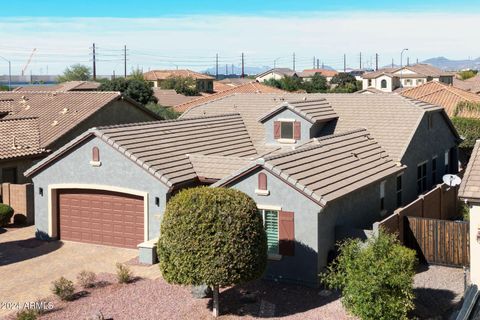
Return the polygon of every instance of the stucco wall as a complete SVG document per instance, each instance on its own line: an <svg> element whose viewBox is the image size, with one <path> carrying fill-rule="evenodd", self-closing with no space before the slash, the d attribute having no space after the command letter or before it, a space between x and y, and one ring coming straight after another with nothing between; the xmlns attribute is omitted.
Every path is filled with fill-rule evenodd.
<svg viewBox="0 0 480 320"><path fill-rule="evenodd" d="M0 162L0 183L4 182L3 180L2 173L2 169L5 168L16 168L17 170L17 183L21 184L30 182L30 179L26 178L23 174L26 170L32 166L38 160L32 159L20 159L18 160L4 161Z"/></svg>
<svg viewBox="0 0 480 320"><path fill-rule="evenodd" d="M266 144L273 145L289 145L294 146L303 143L307 141L311 138L311 133L312 123L308 121L301 117L297 114L288 109L286 109L281 112L270 118L264 122L265 138ZM293 119L301 123L301 139L293 143L279 143L274 137L274 122L280 119Z"/></svg>
<svg viewBox="0 0 480 320"><path fill-rule="evenodd" d="M153 239L159 235L161 216L165 210L167 187L154 177L101 140L95 137L85 143L50 166L33 178L35 203L35 225L38 230L47 233L49 228L48 199L49 185L60 184L78 184L101 185L125 188L148 193L148 219L149 225L148 238ZM90 164L93 146L99 147L101 166L95 167ZM155 206L155 196L160 198L160 206ZM43 197L39 193L39 188L43 188Z"/></svg>
<svg viewBox="0 0 480 320"><path fill-rule="evenodd" d="M480 203L474 203L470 209L470 273L471 283L480 286L480 244L477 240L477 234L480 228Z"/></svg>
<svg viewBox="0 0 480 320"><path fill-rule="evenodd" d="M318 225L319 213L322 208L265 170L256 170L240 180L237 180L231 187L239 190L252 197L259 207L264 205L281 207L282 211L294 211L295 243L295 256L283 256L279 261L269 260L266 275L267 278L290 282L294 282L313 286L317 286L318 264L318 258L317 253L324 255L326 247L330 247L330 242L326 244L318 243ZM258 180L257 176L259 172L264 172L267 176L267 183L270 194L267 196L260 196L255 193ZM329 225L326 221L324 224Z"/></svg>
<svg viewBox="0 0 480 320"><path fill-rule="evenodd" d="M457 146L455 141L455 137L440 112L433 112L425 113L401 162L407 166L403 179L404 189L404 204L411 202L417 198L417 165L424 161L428 161L427 166L427 184L430 190L436 183L441 181L441 177L445 174L444 165L444 155L445 151ZM432 158L437 155L437 182L432 181ZM433 117L433 127L429 130L428 123L428 117L429 113Z"/></svg>

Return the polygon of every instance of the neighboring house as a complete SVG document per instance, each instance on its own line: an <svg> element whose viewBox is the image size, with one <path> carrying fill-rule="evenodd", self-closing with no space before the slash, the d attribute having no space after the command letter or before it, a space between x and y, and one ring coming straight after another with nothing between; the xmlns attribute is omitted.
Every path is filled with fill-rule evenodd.
<svg viewBox="0 0 480 320"><path fill-rule="evenodd" d="M16 87L13 91L31 92L46 91L57 91L61 92L68 91L97 91L101 84L102 83L91 81L70 81L54 85L36 85Z"/></svg>
<svg viewBox="0 0 480 320"><path fill-rule="evenodd" d="M189 77L194 79L196 83L196 87L199 92L210 92L214 91L213 84L214 77L186 69L184 70L152 70L144 73L144 79L149 82L152 83L153 87L161 87L162 82L171 77L182 77L186 78Z"/></svg>
<svg viewBox="0 0 480 320"><path fill-rule="evenodd" d="M186 96L182 94L178 94L174 89L162 89L158 87L153 88L154 95L157 99L157 103L162 106L167 107L173 107L177 105L186 103L195 99L198 99L198 96Z"/></svg>
<svg viewBox="0 0 480 320"><path fill-rule="evenodd" d="M480 140L477 140L462 180L459 191L459 198L467 203L469 207L470 237L470 279L472 284L480 287L480 244L479 240L480 236Z"/></svg>
<svg viewBox="0 0 480 320"><path fill-rule="evenodd" d="M158 116L130 99L122 97L119 92L53 92L17 92L0 92L0 154L0 182L23 183L30 181L24 177L23 172L40 159L59 148L91 127L102 125L116 124L157 120Z"/></svg>
<svg viewBox="0 0 480 320"><path fill-rule="evenodd" d="M442 71L442 70L426 64L415 64L417 65L407 66L400 68L387 68L376 71L363 74L362 77L363 89L374 88L386 92L400 91L404 88L409 88L418 86L434 80L447 84L453 84L454 74Z"/></svg>
<svg viewBox="0 0 480 320"><path fill-rule="evenodd" d="M473 77L466 80L462 80L455 78L454 78L453 82L453 86L461 89L467 91L471 92L475 94L480 94L480 74L477 74L477 75Z"/></svg>
<svg viewBox="0 0 480 320"><path fill-rule="evenodd" d="M285 77L285 76L294 77L298 77L298 75L294 70L287 68L274 68L257 75L255 80L258 82L263 82L272 79L279 80Z"/></svg>
<svg viewBox="0 0 480 320"><path fill-rule="evenodd" d="M480 103L480 95L457 88L451 85L446 85L437 81L432 81L413 88L403 90L400 94L403 96L427 102L428 103L440 106L444 108L447 114L451 117L456 116L480 118L480 113L476 110L461 109L457 108L459 103L464 102Z"/></svg>
<svg viewBox="0 0 480 320"><path fill-rule="evenodd" d="M324 69L306 69L299 73L298 72L298 76L303 79L308 81L317 73L318 73L325 77L328 83L330 83L333 77L339 74L338 73L338 72L334 70Z"/></svg>
<svg viewBox="0 0 480 320"><path fill-rule="evenodd" d="M250 82L245 83L230 87L230 88L208 96L198 97L188 102L174 106L174 110L181 113L195 106L219 99L223 97L232 95L238 93L255 93L259 94L264 93L282 93L286 92L280 89L250 80Z"/></svg>
<svg viewBox="0 0 480 320"><path fill-rule="evenodd" d="M268 278L314 286L318 284L318 275L332 256L336 241L348 236L368 234L373 224L428 190L447 172L456 172L455 157L459 138L442 108L407 99L397 95L320 94L262 94L248 93L225 96L188 109L179 120L95 128L88 131L27 171L26 175L33 179L35 187L35 218L39 236L127 247L140 247L140 261L152 260L143 256L148 246L150 254L160 231L160 222L168 199L181 189L201 185L227 186L242 190L255 200L264 219L269 251Z"/></svg>

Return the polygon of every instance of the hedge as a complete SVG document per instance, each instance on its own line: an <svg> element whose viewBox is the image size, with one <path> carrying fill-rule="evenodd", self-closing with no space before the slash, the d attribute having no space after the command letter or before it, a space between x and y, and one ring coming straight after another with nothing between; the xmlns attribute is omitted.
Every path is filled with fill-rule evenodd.
<svg viewBox="0 0 480 320"><path fill-rule="evenodd" d="M1 204L0 202L0 226L6 226L10 221L14 213L14 209L11 207L5 204Z"/></svg>
<svg viewBox="0 0 480 320"><path fill-rule="evenodd" d="M469 118L457 117L452 117L452 121L459 134L465 139L459 146L460 148L469 149L473 148L477 139L480 139L480 119Z"/></svg>

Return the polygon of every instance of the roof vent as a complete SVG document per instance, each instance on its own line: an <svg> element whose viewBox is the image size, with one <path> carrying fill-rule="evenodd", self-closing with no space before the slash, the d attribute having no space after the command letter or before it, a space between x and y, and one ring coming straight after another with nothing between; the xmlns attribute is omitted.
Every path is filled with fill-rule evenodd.
<svg viewBox="0 0 480 320"><path fill-rule="evenodd" d="M29 110L31 108L30 105L26 104L25 106L25 110Z"/></svg>
<svg viewBox="0 0 480 320"><path fill-rule="evenodd" d="M357 153L353 152L350 154L357 159L359 159L359 157Z"/></svg>
<svg viewBox="0 0 480 320"><path fill-rule="evenodd" d="M54 120L51 125L51 126L55 126L58 125L58 121L56 120Z"/></svg>
<svg viewBox="0 0 480 320"><path fill-rule="evenodd" d="M307 97L305 95L303 98L303 101L307 101Z"/></svg>
<svg viewBox="0 0 480 320"><path fill-rule="evenodd" d="M68 112L68 108L63 108L60 112L60 114L66 114Z"/></svg>

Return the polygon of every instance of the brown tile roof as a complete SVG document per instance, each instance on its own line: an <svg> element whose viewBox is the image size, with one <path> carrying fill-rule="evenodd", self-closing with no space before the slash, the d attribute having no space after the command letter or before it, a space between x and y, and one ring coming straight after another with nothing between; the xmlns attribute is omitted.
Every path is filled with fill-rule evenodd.
<svg viewBox="0 0 480 320"><path fill-rule="evenodd" d="M283 103L279 107L275 108L259 119L260 122L264 122L269 118L285 109L289 109L293 112L296 113L308 121L312 123L319 122L324 122L339 118L335 112L332 107L326 99L316 99L314 100L304 100L288 102Z"/></svg>
<svg viewBox="0 0 480 320"><path fill-rule="evenodd" d="M454 116L455 110L459 102L471 102L480 103L480 95L465 91L458 88L435 81L431 81L422 85L404 90L400 94L403 96L424 101L428 103L443 107L449 116ZM472 111L464 110L457 116L468 117L473 117L480 118L480 113L477 111Z"/></svg>
<svg viewBox="0 0 480 320"><path fill-rule="evenodd" d="M121 98L120 93L116 92L18 92L0 92L0 100L12 99L13 112L2 119L29 118L33 117L38 118L38 129L40 133L40 147L47 148L54 142L72 129L77 125L111 102Z"/></svg>
<svg viewBox="0 0 480 320"><path fill-rule="evenodd" d="M363 74L362 77L364 79L374 79L382 75L387 75L391 77L393 76L397 77L406 78L419 77L417 76L428 77L432 77L436 78L442 76L453 76L453 73L446 72L431 65L425 64L416 64L409 66L405 66L402 68L386 68L380 69L376 71ZM411 71L416 74L394 74L403 69L406 69Z"/></svg>
<svg viewBox="0 0 480 320"><path fill-rule="evenodd" d="M253 81L251 82L230 88L230 89L196 99L186 103L175 106L175 111L180 112L184 112L192 107L207 103L218 99L238 93L283 93L286 91L273 87L269 86Z"/></svg>
<svg viewBox="0 0 480 320"><path fill-rule="evenodd" d="M154 95L158 101L157 103L162 106L171 107L191 101L199 98L196 96L187 96L180 94L179 94L173 89L163 89L156 87L154 89L153 87Z"/></svg>
<svg viewBox="0 0 480 320"><path fill-rule="evenodd" d="M275 174L282 179L323 206L331 201L403 170L405 167L394 162L376 140L364 128L329 136L318 139L314 139L311 145L296 150L257 160L257 164L261 164L266 169ZM228 185L244 172L240 171L219 181L216 185ZM248 166L245 170L250 170L252 166Z"/></svg>
<svg viewBox="0 0 480 320"><path fill-rule="evenodd" d="M223 83L218 81L214 81L213 84L213 91L218 93L219 92L231 89L232 88L238 86L230 83Z"/></svg>
<svg viewBox="0 0 480 320"><path fill-rule="evenodd" d="M190 77L194 79L202 79L213 80L214 78L208 75L207 75L186 69L182 70L152 70L144 73L144 79L148 81L164 80L170 77Z"/></svg>
<svg viewBox="0 0 480 320"><path fill-rule="evenodd" d="M260 154L265 153L265 130L262 123L258 121L260 117L285 102L301 101L305 98L309 100L326 99L339 118L335 126L334 133L343 132L362 127L369 131L395 161L400 161L414 134L420 120L426 111L441 111L443 108L423 103L417 103L398 95L392 94L305 94L285 93L283 94L237 94L225 97L212 102L194 107L185 112L181 117L187 117L211 115L216 115L231 112L237 112L241 114L254 144Z"/></svg>
<svg viewBox="0 0 480 320"><path fill-rule="evenodd" d="M196 154L192 154L187 156L190 161L197 176L202 180L206 179L211 180L218 180L229 175L251 163L253 160L246 158L237 157L215 156L208 156Z"/></svg>
<svg viewBox="0 0 480 320"><path fill-rule="evenodd" d="M265 71L257 75L256 77L262 77L269 74L270 73L276 73L285 76L293 76L297 74L295 71L289 68L272 68L272 69Z"/></svg>
<svg viewBox="0 0 480 320"><path fill-rule="evenodd" d="M480 140L477 140L468 164L459 189L459 197L464 200L476 201L480 201Z"/></svg>
<svg viewBox="0 0 480 320"><path fill-rule="evenodd" d="M473 77L466 80L461 80L454 78L453 85L454 86L464 90L469 91L476 94L480 94L480 74L477 74L477 75Z"/></svg>
<svg viewBox="0 0 480 320"><path fill-rule="evenodd" d="M227 78L223 79L215 82L229 85L234 86L242 85L243 84L252 82L252 79L248 78Z"/></svg>
<svg viewBox="0 0 480 320"><path fill-rule="evenodd" d="M4 159L8 159L25 156L29 156L43 153L45 150L40 145L40 140L38 120L37 118L22 118L18 119L6 119L0 120L0 160Z"/></svg>
<svg viewBox="0 0 480 320"><path fill-rule="evenodd" d="M98 82L90 81L70 81L54 85L41 85L21 86L14 89L13 91L31 92L42 91L40 92L51 91L94 91L98 89L102 85Z"/></svg>
<svg viewBox="0 0 480 320"><path fill-rule="evenodd" d="M325 77L333 77L339 74L338 73L338 72L334 70L324 69L306 69L304 70L298 74L301 77L312 77L316 74L314 73L319 73Z"/></svg>

